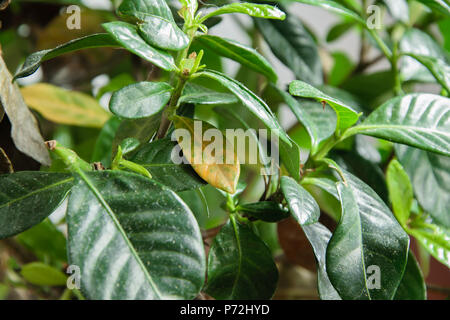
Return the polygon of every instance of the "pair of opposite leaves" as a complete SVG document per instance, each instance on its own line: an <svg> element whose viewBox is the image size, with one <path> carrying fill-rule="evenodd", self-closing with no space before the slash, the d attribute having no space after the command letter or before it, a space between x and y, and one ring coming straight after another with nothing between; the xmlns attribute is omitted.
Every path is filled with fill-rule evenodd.
<svg viewBox="0 0 450 320"><path fill-rule="evenodd" d="M174 125L177 130L173 132L175 136L184 156L198 175L208 183L215 187L231 194L235 194L240 172L240 164L237 155L234 150L234 145L227 140L220 131L207 123L199 120L194 120L185 117L175 116L173 120ZM215 131L207 131L212 128Z"/></svg>

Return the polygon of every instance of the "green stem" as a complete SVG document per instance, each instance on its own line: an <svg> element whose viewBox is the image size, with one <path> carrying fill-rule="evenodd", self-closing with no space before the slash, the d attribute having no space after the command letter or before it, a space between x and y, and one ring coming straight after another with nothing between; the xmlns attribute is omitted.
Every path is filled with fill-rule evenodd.
<svg viewBox="0 0 450 320"><path fill-rule="evenodd" d="M339 140L334 137L332 137L327 141L317 153L313 155L313 159L317 161L320 160L325 157L332 148L336 145Z"/></svg>
<svg viewBox="0 0 450 320"><path fill-rule="evenodd" d="M172 95L168 105L164 111L161 120L160 126L158 130L157 137L159 139L163 138L166 135L171 123L170 119L174 112L175 112L178 105L179 98L180 98L185 85L188 79L183 75L183 70L181 70L181 62L188 57L189 50L196 33L197 28L186 24L183 30L188 36L189 40L188 46L184 50L179 52L176 59L176 66L180 69L180 73L177 79L175 73L172 74L172 85L176 84L175 89Z"/></svg>

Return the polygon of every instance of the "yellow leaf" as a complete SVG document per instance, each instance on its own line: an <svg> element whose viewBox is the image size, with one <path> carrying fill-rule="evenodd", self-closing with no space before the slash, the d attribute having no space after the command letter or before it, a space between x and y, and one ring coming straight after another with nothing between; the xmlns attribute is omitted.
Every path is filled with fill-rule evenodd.
<svg viewBox="0 0 450 320"><path fill-rule="evenodd" d="M110 118L110 114L100 106L97 100L86 94L74 91L63 89L49 84L39 83L34 85L28 86L21 89L22 94L27 105L41 114L44 118L57 123L88 127L102 127L105 122Z"/></svg>
<svg viewBox="0 0 450 320"><path fill-rule="evenodd" d="M212 186L232 194L235 193L240 173L240 166L238 158L234 150L234 146L226 139L220 131L207 123L202 121L189 119L190 118L176 116L173 121L176 129L174 134L183 152L184 157L187 159L197 174Z"/></svg>

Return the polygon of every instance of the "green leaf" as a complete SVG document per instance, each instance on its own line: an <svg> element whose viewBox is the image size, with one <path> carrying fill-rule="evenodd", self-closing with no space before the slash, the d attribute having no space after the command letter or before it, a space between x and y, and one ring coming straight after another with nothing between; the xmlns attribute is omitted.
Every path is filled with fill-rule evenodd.
<svg viewBox="0 0 450 320"><path fill-rule="evenodd" d="M343 21L345 22L340 22L332 27L328 32L326 37L326 41L328 42L332 42L338 39L349 31L354 27L355 27L355 23L352 21Z"/></svg>
<svg viewBox="0 0 450 320"><path fill-rule="evenodd" d="M290 216L289 211L285 209L278 203L271 201L259 201L261 202L242 204L237 206L236 209L237 211L245 213L248 216L260 220L268 222L277 222L287 218Z"/></svg>
<svg viewBox="0 0 450 320"><path fill-rule="evenodd" d="M25 279L25 280L34 285L43 286L62 286L66 285L67 277L64 273L57 269L46 264L39 262L33 262L23 266L20 273Z"/></svg>
<svg viewBox="0 0 450 320"><path fill-rule="evenodd" d="M326 267L326 252L327 246L332 235L330 231L324 226L318 222L312 224L301 226L313 249L317 264L318 282L318 287L319 295L322 300L342 300L336 290L331 283L327 274Z"/></svg>
<svg viewBox="0 0 450 320"><path fill-rule="evenodd" d="M11 174L0 175L0 239L9 237L22 232L28 229L42 221L58 207L64 199L72 186L73 179L70 174L43 172L28 172L24 171Z"/></svg>
<svg viewBox="0 0 450 320"><path fill-rule="evenodd" d="M77 39L72 40L53 49L49 49L36 52L27 57L24 63L14 76L14 79L25 77L34 73L39 67L42 62L59 56L68 53L84 49L103 47L118 47L121 45L108 34L101 33L91 35Z"/></svg>
<svg viewBox="0 0 450 320"><path fill-rule="evenodd" d="M263 100L247 88L244 85L222 73L212 70L206 70L198 73L198 76L210 78L216 80L232 92L241 102L245 106L271 130L289 145L290 145L290 141L287 135L276 119L274 114Z"/></svg>
<svg viewBox="0 0 450 320"><path fill-rule="evenodd" d="M343 137L345 138L358 133L372 136L408 145L449 156L450 156L450 99L441 96L430 94L410 94L393 98L385 103L368 116L361 124L347 130Z"/></svg>
<svg viewBox="0 0 450 320"><path fill-rule="evenodd" d="M337 51L332 53L333 60L334 62L333 66L328 75L328 84L332 86L340 86L345 80L349 78L355 68L354 62L350 59L346 53Z"/></svg>
<svg viewBox="0 0 450 320"><path fill-rule="evenodd" d="M323 83L322 67L320 61L317 47L309 32L305 28L299 18L289 14L287 18L284 22L263 20L256 19L255 23L261 33L265 39L275 56L291 70L297 78L315 84L319 84Z"/></svg>
<svg viewBox="0 0 450 320"><path fill-rule="evenodd" d="M281 179L281 185L280 183L281 190L286 200L289 210L294 218L302 226L311 224L317 222L320 215L320 211L319 207L313 197L301 186L293 179L287 176L283 176Z"/></svg>
<svg viewBox="0 0 450 320"><path fill-rule="evenodd" d="M178 51L187 47L189 43L189 38L176 24L176 23L157 16L147 15L143 18L144 22L138 24L138 28L143 39L151 45L163 49Z"/></svg>
<svg viewBox="0 0 450 320"><path fill-rule="evenodd" d="M334 1L326 0L293 0L293 1L310 5L321 7L329 11L333 12L342 16L350 18L355 21L360 23L365 24L365 21L355 12Z"/></svg>
<svg viewBox="0 0 450 320"><path fill-rule="evenodd" d="M214 108L215 112L220 115L220 120L224 122L224 126L228 129L236 129L234 132L236 138L234 142L236 146L239 146L239 139L246 139L246 137L253 140L257 145L257 154L258 158L256 162L264 167L261 172L266 175L270 175L270 169L271 161L268 156L265 148L262 144L257 134L241 116L231 108L227 108L218 106ZM245 160L240 158L240 162L244 164ZM250 156L256 156L256 154L247 154ZM242 128L242 131L238 130ZM237 155L240 156L240 153Z"/></svg>
<svg viewBox="0 0 450 320"><path fill-rule="evenodd" d="M112 154L115 154L117 150L117 146L125 139L132 138L136 138L141 144L149 142L159 127L162 112L152 116L148 118L136 119L124 119L120 124L113 141Z"/></svg>
<svg viewBox="0 0 450 320"><path fill-rule="evenodd" d="M321 104L299 101L286 92L276 88L276 89L281 95L288 106L292 111L299 122L301 123L311 139L311 149L313 154L317 150L319 143L330 137L334 133L336 126L336 113L331 109L327 108L324 110Z"/></svg>
<svg viewBox="0 0 450 320"><path fill-rule="evenodd" d="M428 69L429 71L441 86L448 92L450 92L450 68L449 64L444 61L440 59L429 56L420 55L408 53L403 54L409 56L415 59Z"/></svg>
<svg viewBox="0 0 450 320"><path fill-rule="evenodd" d="M419 203L433 218L437 222L450 229L450 157L442 156L405 146L397 145L395 149L398 159L403 166L409 177L413 186L415 196Z"/></svg>
<svg viewBox="0 0 450 320"><path fill-rule="evenodd" d="M279 141L279 145L278 146L281 160L288 172L294 179L299 180L300 178L300 169L301 161L300 157L301 155L300 148L296 142L290 139L290 146L283 140Z"/></svg>
<svg viewBox="0 0 450 320"><path fill-rule="evenodd" d="M342 88L356 96L370 108L378 107L379 103L386 101L382 98L387 94L390 93L395 84L394 72L390 71L381 71L368 74L358 74L349 78L342 84Z"/></svg>
<svg viewBox="0 0 450 320"><path fill-rule="evenodd" d="M343 299L392 299L401 280L406 264L409 245L409 238L392 214L389 209L373 190L360 180L349 173L345 173L346 185L340 181L337 186L342 208L342 216L327 248L327 271L331 282ZM378 267L380 287L370 285L377 285L377 281L371 278L376 275L369 268L373 266Z"/></svg>
<svg viewBox="0 0 450 320"><path fill-rule="evenodd" d="M175 65L173 57L169 53L152 47L145 42L140 36L135 26L124 22L117 21L101 24L110 35L126 49L131 52L167 71L173 71L177 69Z"/></svg>
<svg viewBox="0 0 450 320"><path fill-rule="evenodd" d="M400 21L404 23L408 23L410 18L409 17L409 9L408 2L405 0L383 0L383 1L388 9L391 16L395 19Z"/></svg>
<svg viewBox="0 0 450 320"><path fill-rule="evenodd" d="M273 19L284 20L287 15L282 11L276 7L270 5L260 4L241 2L235 2L221 7L205 15L200 19L200 23L214 16L225 14L234 13L239 13L246 14L253 17L269 19Z"/></svg>
<svg viewBox="0 0 450 320"><path fill-rule="evenodd" d="M275 82L277 81L277 76L273 68L267 60L262 55L252 48L232 40L216 36L208 35L201 35L196 38L200 43L210 48L211 50L220 55L231 59L256 71L266 76L270 81Z"/></svg>
<svg viewBox="0 0 450 320"><path fill-rule="evenodd" d="M407 231L410 235L414 236L418 241L432 256L445 265L450 269L450 233L449 231L434 224L418 224L416 225L412 224L412 227L408 228Z"/></svg>
<svg viewBox="0 0 450 320"><path fill-rule="evenodd" d="M21 89L21 92L27 105L41 114L45 118L56 123L88 127L102 127L106 121L110 118L110 114L102 108L96 99L84 93L69 90L54 86L50 84L42 83L38 83L33 85L27 86Z"/></svg>
<svg viewBox="0 0 450 320"><path fill-rule="evenodd" d="M273 260L271 252L264 242L254 234L254 233L248 226L240 224L232 217L230 221L222 228L214 240L209 252L208 265L208 281L205 292L215 298L222 300L233 300L270 299L275 291L278 279L278 270Z"/></svg>
<svg viewBox="0 0 450 320"><path fill-rule="evenodd" d="M298 80L292 81L289 87L289 91L291 95L314 99L319 102L325 101L336 111L337 117L337 129L342 130L347 128L351 126L357 122L360 115L351 107L345 103L337 99L331 97L321 91L306 83Z"/></svg>
<svg viewBox="0 0 450 320"><path fill-rule="evenodd" d="M224 104L233 104L238 102L238 99L234 95L226 93L218 92L202 86L192 83L187 83L179 100L179 104L187 103L207 105Z"/></svg>
<svg viewBox="0 0 450 320"><path fill-rule="evenodd" d="M201 234L195 218L189 209L175 193L158 183L141 176L126 172L104 171L100 172L84 173L83 180L78 179L70 195L67 213L68 233L69 263L79 266L81 271L81 290L88 299L193 299L203 286L205 270L205 258Z"/></svg>
<svg viewBox="0 0 450 320"><path fill-rule="evenodd" d="M49 261L49 257L52 262L60 262L67 261L66 240L65 236L56 227L49 219L45 219L45 220L26 231L19 234L16 238L19 243L29 249L42 261Z"/></svg>
<svg viewBox="0 0 450 320"><path fill-rule="evenodd" d="M354 151L334 150L331 154L332 157L342 168L356 176L372 188L383 201L387 204L389 203L388 190L386 185L384 173L377 164L362 157Z"/></svg>
<svg viewBox="0 0 450 320"><path fill-rule="evenodd" d="M445 15L450 16L450 5L448 2L448 0L417 0L430 8Z"/></svg>
<svg viewBox="0 0 450 320"><path fill-rule="evenodd" d="M413 200L413 189L410 181L408 175L398 161L394 159L390 163L387 169L386 176L386 180L389 192L389 196L392 204L394 214L402 226L406 225L410 215L410 212Z"/></svg>
<svg viewBox="0 0 450 320"><path fill-rule="evenodd" d="M422 60L429 64L433 59L437 60L437 65L448 65L450 62L449 54L431 37L422 31L417 29L412 28L405 32L400 42L399 51L402 53L410 55L416 55L419 59L423 56ZM404 57L401 61L401 73L404 80L412 80L424 82L435 82L435 78L432 74L436 71L429 71L427 66L422 65L422 63L413 57ZM424 60L427 56L429 60ZM440 71L445 74L445 70Z"/></svg>
<svg viewBox="0 0 450 320"><path fill-rule="evenodd" d="M130 160L144 166L151 174L154 179L175 191L183 191L198 188L205 185L205 181L198 176L189 164L175 164L170 157L174 149L177 148L177 143L169 139L171 138L163 138L143 146Z"/></svg>
<svg viewBox="0 0 450 320"><path fill-rule="evenodd" d="M399 286L395 295L394 300L427 300L427 290L425 282L421 270L417 261L413 254L410 250L406 267L402 280Z"/></svg>
<svg viewBox="0 0 450 320"><path fill-rule="evenodd" d="M124 0L121 4L118 9L119 14L127 16L133 16L141 20L143 15L153 15L161 17L166 19L170 21L174 21L173 18L172 13L166 1L164 0Z"/></svg>
<svg viewBox="0 0 450 320"><path fill-rule="evenodd" d="M112 96L110 102L110 111L120 117L131 119L148 117L160 112L170 99L173 87L164 82L140 82L125 87L115 92Z"/></svg>

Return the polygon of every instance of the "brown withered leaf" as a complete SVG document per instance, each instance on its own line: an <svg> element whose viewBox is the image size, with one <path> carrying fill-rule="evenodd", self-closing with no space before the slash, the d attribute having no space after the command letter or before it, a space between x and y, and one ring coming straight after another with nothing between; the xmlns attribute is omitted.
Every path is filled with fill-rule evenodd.
<svg viewBox="0 0 450 320"><path fill-rule="evenodd" d="M13 173L13 167L10 160L3 149L1 147L0 150L0 174Z"/></svg>
<svg viewBox="0 0 450 320"><path fill-rule="evenodd" d="M12 83L12 76L8 70L2 57L0 57L0 104L3 108L11 124L11 136L17 149L41 163L45 165L50 165L50 158L37 124L36 120L26 105L20 92L18 85Z"/></svg>
<svg viewBox="0 0 450 320"><path fill-rule="evenodd" d="M199 120L193 120L189 118L176 116L173 121L176 129L185 129L184 133L179 130L175 131L176 137L185 157L198 175L211 185L215 187L231 194L235 193L240 173L240 166L238 158L234 150L233 146L220 131L207 123ZM209 129L214 129L214 131L209 131ZM188 136L184 135L188 133Z"/></svg>

